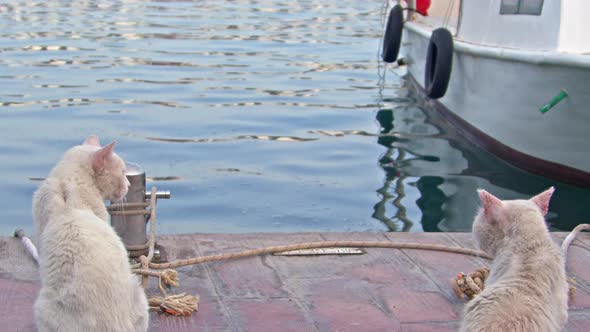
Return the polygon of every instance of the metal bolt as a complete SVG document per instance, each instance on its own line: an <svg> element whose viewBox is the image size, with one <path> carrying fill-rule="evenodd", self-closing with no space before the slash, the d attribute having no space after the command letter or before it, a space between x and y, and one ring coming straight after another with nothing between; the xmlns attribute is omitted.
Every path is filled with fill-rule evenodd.
<svg viewBox="0 0 590 332"><path fill-rule="evenodd" d="M169 199L171 198L171 194L170 191L156 191L156 198L161 199ZM145 194L146 199L151 199L151 191L146 191Z"/></svg>

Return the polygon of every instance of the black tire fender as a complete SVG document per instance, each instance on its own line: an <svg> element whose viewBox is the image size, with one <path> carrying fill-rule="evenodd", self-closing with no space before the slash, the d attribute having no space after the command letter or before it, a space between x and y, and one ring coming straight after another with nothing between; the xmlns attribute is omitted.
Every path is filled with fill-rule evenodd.
<svg viewBox="0 0 590 332"><path fill-rule="evenodd" d="M383 41L382 53L382 57L383 61L390 63L394 62L398 56L401 44L404 19L403 16L403 8L399 4L394 6L391 10L389 14L386 28Z"/></svg>
<svg viewBox="0 0 590 332"><path fill-rule="evenodd" d="M447 90L452 70L453 54L453 37L449 30L442 28L438 28L433 31L430 40L427 53L425 73L425 89L427 94L430 98L437 99L443 97Z"/></svg>

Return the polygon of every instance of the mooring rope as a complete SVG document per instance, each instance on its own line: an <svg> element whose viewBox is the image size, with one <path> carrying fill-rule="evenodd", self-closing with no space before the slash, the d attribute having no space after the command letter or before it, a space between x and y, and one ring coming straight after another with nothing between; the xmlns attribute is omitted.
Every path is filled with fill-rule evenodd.
<svg viewBox="0 0 590 332"><path fill-rule="evenodd" d="M473 249L434 244L407 242L371 241L329 241L311 242L296 244L268 247L237 252L189 258L165 263L156 263L152 262L153 254L153 248L155 244L155 221L156 201L154 192L158 190L153 186L150 205L151 214L150 219L150 236L148 241L150 248L150 254L148 254L148 268L158 270L176 268L185 266L217 261L236 259L297 250L339 247L380 248L407 249L414 249L438 251L457 253L475 256L487 259L493 258L482 251ZM138 263L131 266L134 273L153 276L153 272L147 273L144 264Z"/></svg>
<svg viewBox="0 0 590 332"><path fill-rule="evenodd" d="M147 258L150 263L153 259L155 247L155 234L156 216L157 194L156 196L157 188L154 186L151 191L150 202L150 236L148 241L149 245L148 257Z"/></svg>
<svg viewBox="0 0 590 332"><path fill-rule="evenodd" d="M379 248L412 249L430 250L466 254L488 259L492 258L485 253L474 249L433 244L406 242L368 241L332 241L312 242L262 248L237 252L190 258L166 263L156 263L152 262L155 243L155 227L156 197L155 193L157 189L153 186L150 204L150 223L149 250L148 257L140 255L140 263L132 264L132 272L142 276L142 287L147 288L149 276L158 278L158 285L165 297L152 297L148 300L150 304L150 309L177 316L182 315L189 315L198 309L198 297L184 293L176 295L167 295L165 289L178 286L178 275L174 268L210 262L244 258L296 250L338 247Z"/></svg>
<svg viewBox="0 0 590 332"><path fill-rule="evenodd" d="M159 278L159 288L164 294L163 302L159 302L159 299L150 298L149 303L160 303L150 309L175 315L187 315L198 309L198 297L185 294L167 296L164 289L178 286L177 272L173 268L210 262L228 260L296 250L321 248L340 247L384 248L432 250L472 255L483 258L492 259L486 253L477 250L433 244L393 242L349 241L326 241L324 242L313 242L289 245L269 247L238 252L190 258L166 263L157 263L149 262L145 256L140 257L142 263L134 265L132 272L142 276L142 287L147 288L147 280L150 276Z"/></svg>
<svg viewBox="0 0 590 332"><path fill-rule="evenodd" d="M167 296L168 297L151 297L148 301L150 309L155 310L161 312L165 312L171 315L178 316L187 316L198 310L198 306L199 298L194 296L188 295L185 292L180 294Z"/></svg>
<svg viewBox="0 0 590 332"><path fill-rule="evenodd" d="M145 208L151 205L147 202L132 202L130 203L115 203L108 206L107 209L109 211L116 211L128 209L133 208Z"/></svg>
<svg viewBox="0 0 590 332"><path fill-rule="evenodd" d="M232 253L221 254L184 259L166 263L149 263L150 269L168 269L209 262L235 259L297 250L338 247L382 248L407 249L415 249L439 251L457 253L476 256L487 259L491 259L491 257L482 251L467 248L446 246L444 245L407 242L367 241L323 241L321 242L311 242L296 244L270 247L248 250ZM139 272L136 264L133 272Z"/></svg>
<svg viewBox="0 0 590 332"><path fill-rule="evenodd" d="M458 273L451 285L452 288L458 298L463 299L466 295L468 299L472 299L474 296L482 291L484 287L484 283L487 278L489 274L489 268L483 267L476 270L470 274Z"/></svg>

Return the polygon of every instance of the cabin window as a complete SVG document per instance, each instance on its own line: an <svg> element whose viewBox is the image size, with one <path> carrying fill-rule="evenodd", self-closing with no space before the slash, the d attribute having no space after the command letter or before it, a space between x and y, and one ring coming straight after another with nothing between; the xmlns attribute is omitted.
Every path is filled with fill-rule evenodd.
<svg viewBox="0 0 590 332"><path fill-rule="evenodd" d="M500 14L505 15L518 15L516 14L525 15L541 15L543 6L543 0L502 0L501 3Z"/></svg>

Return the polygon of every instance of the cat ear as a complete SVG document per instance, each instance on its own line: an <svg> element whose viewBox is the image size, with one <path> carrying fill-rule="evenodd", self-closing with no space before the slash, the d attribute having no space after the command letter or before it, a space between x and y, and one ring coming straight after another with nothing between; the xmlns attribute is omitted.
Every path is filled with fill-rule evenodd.
<svg viewBox="0 0 590 332"><path fill-rule="evenodd" d="M92 166L95 171L99 171L104 170L107 165L109 160L112 155L116 142L114 141L106 146L98 150L92 154L91 158L92 162Z"/></svg>
<svg viewBox="0 0 590 332"><path fill-rule="evenodd" d="M500 207L502 206L502 201L493 195L482 189L477 189L483 207L485 216L487 217L491 217L496 210Z"/></svg>
<svg viewBox="0 0 590 332"><path fill-rule="evenodd" d="M549 209L549 205L552 195L555 190L553 186L541 193L531 198L530 201L534 202L540 209L544 217L546 215Z"/></svg>
<svg viewBox="0 0 590 332"><path fill-rule="evenodd" d="M99 137L96 135L91 135L87 137L84 142L83 145L88 145L100 147Z"/></svg>

